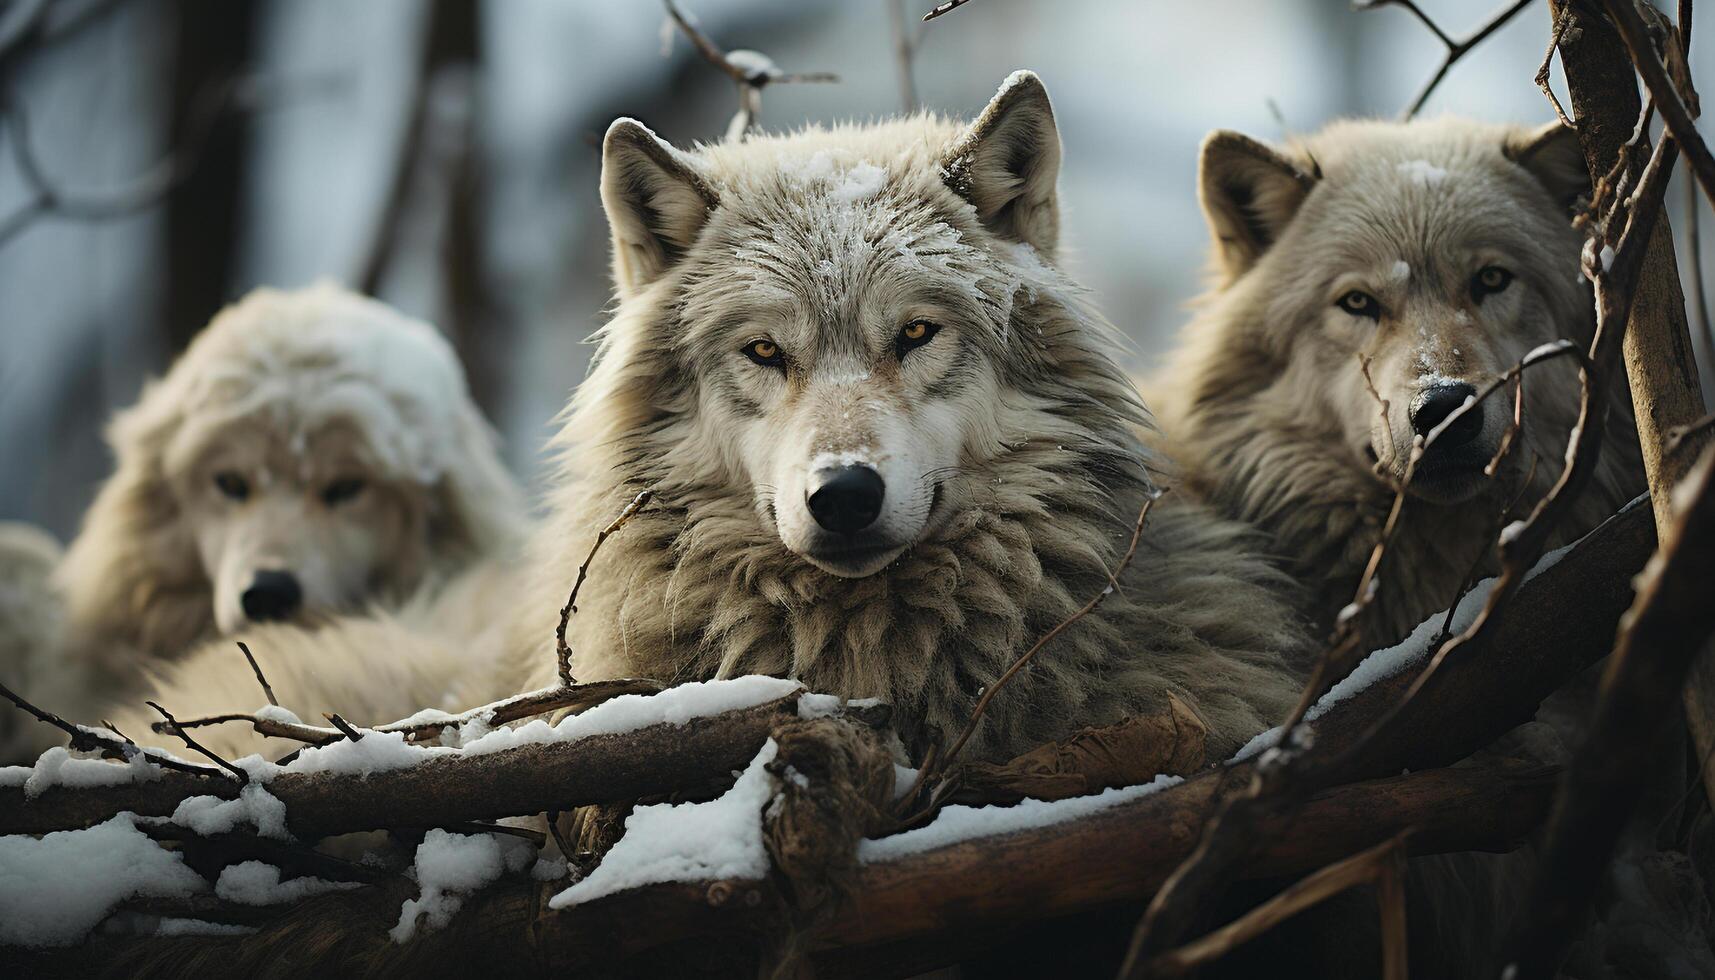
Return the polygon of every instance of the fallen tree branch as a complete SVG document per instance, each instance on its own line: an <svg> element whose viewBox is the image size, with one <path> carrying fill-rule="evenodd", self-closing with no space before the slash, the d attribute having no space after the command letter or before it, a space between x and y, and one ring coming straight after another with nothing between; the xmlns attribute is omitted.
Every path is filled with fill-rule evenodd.
<svg viewBox="0 0 1715 980"><path fill-rule="evenodd" d="M378 828L429 827L572 808L595 803L623 803L654 795L707 792L724 787L749 762L779 719L796 715L797 694L750 708L688 720L684 725L660 724L624 733L524 745L476 756L449 750L407 767L373 772L278 772L265 782L267 792L286 804L286 827L301 840ZM91 826L126 810L145 816L169 816L185 798L202 795L233 799L240 789L231 779L213 781L165 772L157 779L110 786L50 787L29 798L21 786L0 786L0 834L41 833Z"/></svg>
<svg viewBox="0 0 1715 980"><path fill-rule="evenodd" d="M1547 826L1546 841L1523 924L1506 959L1524 980L1554 976L1567 942L1579 930L1620 834L1642 794L1650 769L1638 762L1661 749L1690 665L1715 630L1715 606L1710 603L1709 586L1715 579L1715 448L1710 448L1675 495L1676 522L1640 578L1637 599L1627 613L1617 647L1606 665L1588 734L1567 771Z"/></svg>
<svg viewBox="0 0 1715 980"><path fill-rule="evenodd" d="M431 720L405 719L365 730L385 733L404 732L410 741L421 742L436 738L446 729L478 722L492 728L546 713L561 711L577 713L622 695L645 695L659 692L664 686L659 682L646 679L619 679L532 691L454 714L434 712ZM236 722L248 723L260 735L287 739L318 746L339 741L347 736L336 728L297 724L251 713L238 712L188 719L178 723L181 728L192 729ZM156 723L151 729L164 734L164 723Z"/></svg>
<svg viewBox="0 0 1715 980"><path fill-rule="evenodd" d="M1205 773L1185 783L1067 823L968 839L897 859L858 865L845 904L812 938L817 975L869 976L898 971L886 968L895 944L930 939L936 947L920 963L927 968L945 960L946 937L1144 898L1195 843L1195 828L1215 796L1216 773ZM384 930L398 917L398 898L379 888L319 898L295 910L301 922L313 921L318 943L293 962L297 969L331 968L357 951L424 964L454 958L500 972L594 970L655 962L677 950L702 962L734 963L733 972L753 970L760 938L774 934L787 901L776 878L662 883L630 889L561 911L550 911L547 899L566 885L512 878L469 898L450 932L420 936L411 947L389 947ZM1302 873L1411 829L1411 853L1509 849L1521 841L1548 806L1555 769L1504 765L1427 771L1340 787L1312 797L1298 820L1267 824L1258 855L1245 872L1258 878ZM239 975L281 948L265 926L262 936L205 942ZM83 949L64 952L60 964L91 956L109 964L119 952L150 940L94 940Z"/></svg>

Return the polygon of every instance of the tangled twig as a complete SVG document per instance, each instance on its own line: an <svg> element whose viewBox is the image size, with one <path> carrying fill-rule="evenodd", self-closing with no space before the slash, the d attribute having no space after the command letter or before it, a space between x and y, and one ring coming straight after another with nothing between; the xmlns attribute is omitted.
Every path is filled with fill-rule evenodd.
<svg viewBox="0 0 1715 980"><path fill-rule="evenodd" d="M646 489L639 493L620 513L617 517L598 533L596 540L581 565L567 600L561 611L556 631L557 675L562 686L569 687L575 683L571 669L572 652L566 640L566 633L571 615L576 612L576 599L587 574L590 565L605 540L620 529L652 499L654 490Z"/></svg>
<svg viewBox="0 0 1715 980"><path fill-rule="evenodd" d="M1530 4L1531 0L1513 0L1494 14L1480 27L1463 39L1455 40L1444 31L1412 0L1356 0L1354 8L1363 12L1386 6L1396 6L1404 8L1423 24L1446 47L1446 54L1436 71L1420 90L1403 114L1403 119L1408 121L1416 116L1455 63L1499 29Z"/></svg>
<svg viewBox="0 0 1715 980"><path fill-rule="evenodd" d="M762 52L740 49L728 51L722 49L692 23L673 0L663 0L669 17L703 58L734 80L739 90L740 107L729 125L727 139L734 142L741 141L755 127L760 116L762 90L771 84L824 83L839 82L838 76L830 72L786 73Z"/></svg>
<svg viewBox="0 0 1715 980"><path fill-rule="evenodd" d="M190 734L178 725L172 714L154 700L144 702L162 715L168 727L168 731L183 740L187 747L215 763L228 772L242 785L248 785L249 775L242 769L198 743Z"/></svg>
<svg viewBox="0 0 1715 980"><path fill-rule="evenodd" d="M0 696L43 723L59 729L69 735L69 746L76 751L99 754L106 758L129 761L140 754L150 762L161 767L199 776L224 778L226 774L219 769L187 762L153 749L142 748L123 736L111 737L105 733L67 721L61 717L38 707L0 683Z"/></svg>
<svg viewBox="0 0 1715 980"><path fill-rule="evenodd" d="M270 705L278 707L279 703L271 687L252 652L246 643L238 640L237 645L245 657L253 671Z"/></svg>

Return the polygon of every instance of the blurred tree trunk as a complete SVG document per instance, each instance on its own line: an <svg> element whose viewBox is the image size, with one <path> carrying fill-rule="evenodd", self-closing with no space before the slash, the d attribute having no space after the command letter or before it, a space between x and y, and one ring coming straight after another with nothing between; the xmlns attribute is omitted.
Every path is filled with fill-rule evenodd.
<svg viewBox="0 0 1715 980"><path fill-rule="evenodd" d="M238 248L238 227L242 216L249 127L244 112L221 112L213 125L193 173L169 195L166 208L167 256L162 322L166 347L176 354L222 305L230 301ZM175 144L210 111L209 104L248 72L254 54L258 0L181 0L171 5L175 51L171 87L170 138Z"/></svg>

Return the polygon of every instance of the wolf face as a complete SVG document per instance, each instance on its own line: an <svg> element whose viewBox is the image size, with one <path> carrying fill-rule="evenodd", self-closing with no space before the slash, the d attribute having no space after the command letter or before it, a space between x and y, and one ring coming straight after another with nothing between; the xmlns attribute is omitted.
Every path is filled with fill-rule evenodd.
<svg viewBox="0 0 1715 980"><path fill-rule="evenodd" d="M314 619L379 599L403 598L427 578L444 574L514 540L523 511L518 490L500 463L490 431L471 401L455 354L433 328L364 298L324 283L297 291L257 290L216 316L163 378L147 387L139 403L118 414L108 434L119 463L90 510L56 577L68 603L68 623L92 651L121 641L152 656L177 657L196 639L263 621Z"/></svg>
<svg viewBox="0 0 1715 980"><path fill-rule="evenodd" d="M1014 307L1030 277L1045 274L1035 250L1052 251L1056 229L1052 201L1060 148L1046 96L1032 79L1009 88L924 179L923 168L833 141L782 148L778 167L718 193L692 162L632 121L617 122L608 132L602 192L614 224L616 263L622 290L640 291L678 255L672 344L692 385L689 446L710 484L742 486L759 519L789 551L828 573L854 578L872 575L930 534L946 514L947 492L968 461L1004 452L995 415Z"/></svg>
<svg viewBox="0 0 1715 980"><path fill-rule="evenodd" d="M1253 339L1304 375L1278 381L1310 402L1302 408L1338 429L1349 452L1396 479L1403 477L1412 446L1538 344L1588 334L1588 306L1576 259L1580 244L1563 207L1587 184L1574 133L1556 125L1532 132L1456 124L1450 121L1406 125L1348 124L1335 126L1304 147L1283 154L1235 133L1217 132L1204 143L1200 195L1219 246L1221 270L1230 286L1247 279L1280 287L1264 299ZM1479 494L1511 412L1504 394L1472 406L1429 445L1409 488L1425 500L1452 504Z"/></svg>

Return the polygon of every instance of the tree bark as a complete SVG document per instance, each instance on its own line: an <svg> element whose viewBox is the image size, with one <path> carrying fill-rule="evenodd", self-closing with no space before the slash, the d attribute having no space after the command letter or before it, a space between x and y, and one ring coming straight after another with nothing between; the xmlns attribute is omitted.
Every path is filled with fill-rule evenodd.
<svg viewBox="0 0 1715 980"><path fill-rule="evenodd" d="M1695 444L1668 451L1668 431L1702 417L1704 407L1668 217L1665 213L1658 218L1642 268L1624 338L1623 355L1658 534L1664 535L1673 522L1669 504L1670 493L1696 458ZM1621 37L1607 18L1568 0L1551 0L1551 13L1557 20L1565 11L1573 24L1559 46L1575 122L1593 182L1611 170L1624 143L1630 138L1642 108L1635 69ZM1698 758L1705 761L1704 788L1715 804L1715 676L1715 657L1703 656L1689 672L1683 703Z"/></svg>

